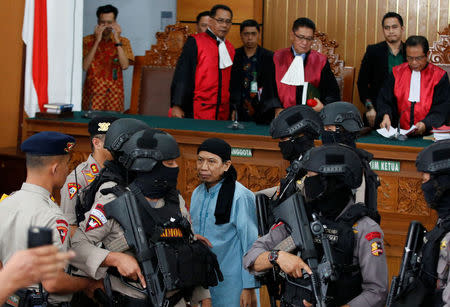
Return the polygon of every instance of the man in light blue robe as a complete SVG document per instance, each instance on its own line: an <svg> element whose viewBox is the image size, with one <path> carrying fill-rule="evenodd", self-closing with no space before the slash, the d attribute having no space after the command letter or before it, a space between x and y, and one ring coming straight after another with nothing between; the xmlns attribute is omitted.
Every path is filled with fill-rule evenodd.
<svg viewBox="0 0 450 307"><path fill-rule="evenodd" d="M259 287L259 282L243 268L242 261L243 255L247 252L258 237L255 197L252 192L236 181L236 172L231 163L231 146L221 139L213 138L203 142L198 149L197 169L199 178L203 182L195 190L191 198L190 211L194 232L198 235L205 237L207 242L212 246L212 251L216 254L225 280L217 286L210 289L213 307L256 307L258 303L257 297L259 293L255 288Z"/></svg>

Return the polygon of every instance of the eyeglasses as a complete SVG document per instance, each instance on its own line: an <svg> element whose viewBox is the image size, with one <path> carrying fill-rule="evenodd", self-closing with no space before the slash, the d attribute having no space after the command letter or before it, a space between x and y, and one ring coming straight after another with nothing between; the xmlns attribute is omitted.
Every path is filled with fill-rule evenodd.
<svg viewBox="0 0 450 307"><path fill-rule="evenodd" d="M217 166L220 162L218 160L214 159L204 159L200 157L199 156L196 162L198 167L204 166L203 165L205 162L208 168L213 168Z"/></svg>
<svg viewBox="0 0 450 307"><path fill-rule="evenodd" d="M424 55L422 56L415 57L407 56L406 58L408 62L412 62L417 61L417 62L421 61L425 58L427 57Z"/></svg>
<svg viewBox="0 0 450 307"><path fill-rule="evenodd" d="M301 41L305 41L309 43L313 41L314 39L314 37L306 37L302 35L297 35L294 31L293 33L297 39Z"/></svg>
<svg viewBox="0 0 450 307"><path fill-rule="evenodd" d="M213 19L217 21L217 23L221 24L225 24L228 25L232 24L232 20L230 19L219 19L212 17Z"/></svg>

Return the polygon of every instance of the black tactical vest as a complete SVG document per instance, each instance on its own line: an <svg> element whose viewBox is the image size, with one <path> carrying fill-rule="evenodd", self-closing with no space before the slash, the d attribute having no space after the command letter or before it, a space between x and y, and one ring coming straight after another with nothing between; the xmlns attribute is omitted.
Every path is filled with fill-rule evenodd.
<svg viewBox="0 0 450 307"><path fill-rule="evenodd" d="M169 273L165 275L170 277L170 282L165 281L166 291L181 289L192 289L197 286L202 286L206 288L210 286L215 286L218 284L217 279L223 280L220 271L216 256L210 249L201 242L193 240L193 235L189 221L181 215L179 199L179 192L173 188L164 198L165 204L162 208L152 208L138 188L131 183L129 187L135 196L140 210L140 214L144 229L152 248L153 257L156 257L156 253L162 254L167 264ZM113 187L106 192L113 193L118 197L125 191L119 187ZM217 270L220 274L216 275Z"/></svg>
<svg viewBox="0 0 450 307"><path fill-rule="evenodd" d="M328 283L327 298L327 306L340 306L347 303L362 292L361 283L362 285L362 276L359 266L353 264L353 253L355 246L355 235L353 231L353 225L361 218L368 215L368 210L363 204L355 204L349 208L346 212L335 221L331 221L320 217L322 223L328 227L325 231L330 243L336 265L336 269L338 274L338 281ZM282 306L303 306L302 300L304 299L310 302L314 302L314 295L308 290L293 283L303 284L307 286L309 282L302 279L295 279L294 283L286 281L282 287ZM315 239L315 244L320 257L324 254L319 239Z"/></svg>

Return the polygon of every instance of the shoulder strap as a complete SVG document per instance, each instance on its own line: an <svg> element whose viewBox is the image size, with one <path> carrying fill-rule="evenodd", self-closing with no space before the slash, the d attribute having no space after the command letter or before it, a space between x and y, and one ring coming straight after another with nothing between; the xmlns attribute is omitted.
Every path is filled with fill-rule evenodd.
<svg viewBox="0 0 450 307"><path fill-rule="evenodd" d="M76 213L78 226L85 218L85 213L90 210L94 202L96 194L102 184L111 181L116 182L118 186L124 185L124 180L120 173L114 170L111 170L112 162L111 164L105 163L105 167L100 171L99 175L95 177L94 181L85 188L82 195L82 201L77 202L76 209Z"/></svg>
<svg viewBox="0 0 450 307"><path fill-rule="evenodd" d="M370 210L360 202L349 207L338 219L338 221L341 221L346 223L352 225L357 221L363 217L365 216L369 216L370 218Z"/></svg>

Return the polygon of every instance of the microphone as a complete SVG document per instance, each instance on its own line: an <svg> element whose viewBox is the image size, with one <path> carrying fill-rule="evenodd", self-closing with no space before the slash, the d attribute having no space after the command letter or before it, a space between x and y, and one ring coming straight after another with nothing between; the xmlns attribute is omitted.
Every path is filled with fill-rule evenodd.
<svg viewBox="0 0 450 307"><path fill-rule="evenodd" d="M226 127L230 129L237 130L244 129L244 125L238 122L238 113L237 106L234 104L232 104L235 112L235 120L231 124Z"/></svg>
<svg viewBox="0 0 450 307"><path fill-rule="evenodd" d="M400 113L397 125L397 131L394 135L393 138L400 141L404 141L408 139L407 135L401 134L400 131L400 121L403 114L411 108L406 108Z"/></svg>

